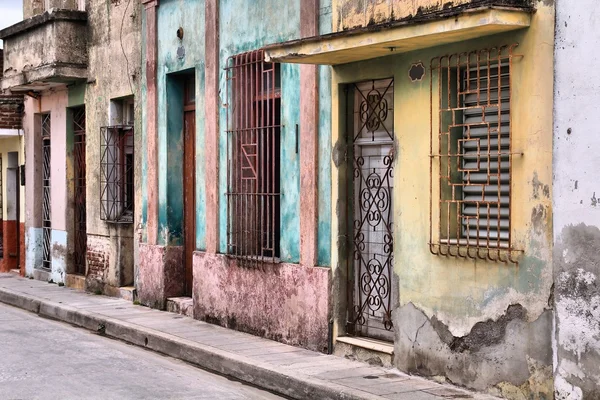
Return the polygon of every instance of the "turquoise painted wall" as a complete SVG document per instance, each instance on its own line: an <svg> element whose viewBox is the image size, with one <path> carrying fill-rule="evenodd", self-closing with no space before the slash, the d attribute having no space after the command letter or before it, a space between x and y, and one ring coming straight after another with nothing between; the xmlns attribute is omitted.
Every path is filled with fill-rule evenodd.
<svg viewBox="0 0 600 400"><path fill-rule="evenodd" d="M194 72L196 81L196 249L205 250L205 174L204 151L205 147L204 120L204 3L193 0L162 0L158 9L158 47L157 72L159 172L159 226L159 244L168 245L181 245L183 229L183 142L182 138L183 120L182 107L183 89L178 80L178 72ZM181 41L177 36L177 29L183 28L184 35Z"/></svg>
<svg viewBox="0 0 600 400"><path fill-rule="evenodd" d="M204 3L192 0L162 0L158 9L158 70L157 91L158 95L159 185L159 244L181 245L182 209L181 201L182 181L179 164L182 160L181 127L169 120L169 108L174 106L170 100L169 79L176 73L193 68L196 76L197 202L197 249L205 250L205 221L204 96ZM226 66L229 57L244 52L258 49L268 44L294 39L300 36L300 0L287 1L283 8L280 0L220 0L220 104L226 104ZM300 123L299 105L300 99L299 65L281 64L282 87L281 176L281 260L287 262L299 262L299 156L296 152L295 126ZM318 215L318 265L330 265L331 230L331 106L330 67L319 67L320 95L319 163L318 178L319 192ZM219 197L220 205L219 226L220 252L225 253L227 242L227 156L227 120L225 107L220 107ZM321 0L320 34L331 32L331 0ZM142 150L142 223L147 221L147 191L146 187L147 165L146 153ZM142 68L142 128L144 133L142 143L144 150L147 143L146 85L145 68ZM182 42L176 37L178 27L183 27L184 37ZM177 52L180 47L184 47L184 54L181 58ZM143 56L145 61L145 37L143 37Z"/></svg>
<svg viewBox="0 0 600 400"><path fill-rule="evenodd" d="M281 0L221 0L220 5L220 63L222 67L220 77L220 87L222 95L226 93L226 74L224 69L230 56L245 52L259 49L267 44L299 38L300 14L299 1L286 1L283 7ZM295 150L295 127L300 121L299 109L300 93L299 70L298 65L282 64L281 68L282 94L281 103L282 107L281 154L281 225L280 258L286 262L299 262L299 156ZM220 158L219 162L220 186L220 252L226 252L227 236L227 204L225 195L227 188L227 155L226 151L227 139L226 131L227 127L226 108L220 108ZM227 100L222 98L223 103Z"/></svg>
<svg viewBox="0 0 600 400"><path fill-rule="evenodd" d="M318 160L318 233L318 256L317 261L320 266L329 266L331 262L331 222L332 218L331 197L331 151L332 147L331 136L331 67L322 65L319 69L319 130L318 147L319 151ZM326 34L332 32L332 13L331 0L320 0L320 19L319 34Z"/></svg>

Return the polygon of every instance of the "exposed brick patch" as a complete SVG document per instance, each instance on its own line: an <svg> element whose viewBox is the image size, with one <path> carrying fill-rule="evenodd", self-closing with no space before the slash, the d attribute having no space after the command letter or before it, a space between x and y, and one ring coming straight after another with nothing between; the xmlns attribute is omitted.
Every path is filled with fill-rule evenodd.
<svg viewBox="0 0 600 400"><path fill-rule="evenodd" d="M107 281L109 269L110 255L110 251L109 244L104 241L104 240L88 236L87 248L87 252L86 256L87 262L86 287L89 290L102 290L105 282Z"/></svg>
<svg viewBox="0 0 600 400"><path fill-rule="evenodd" d="M0 94L0 129L22 129L23 109L24 100L23 96L14 95Z"/></svg>

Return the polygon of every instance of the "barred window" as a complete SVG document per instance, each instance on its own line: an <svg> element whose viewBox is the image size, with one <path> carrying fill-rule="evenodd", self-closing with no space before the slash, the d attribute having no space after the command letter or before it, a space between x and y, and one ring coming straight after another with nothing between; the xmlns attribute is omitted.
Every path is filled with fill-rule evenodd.
<svg viewBox="0 0 600 400"><path fill-rule="evenodd" d="M432 110L437 108L439 112L439 134L434 134L433 114L431 138L431 172L439 171L438 179L432 176L432 193L438 192L438 199L431 198L432 221L430 246L432 253L492 261L515 262L511 240L511 203L512 151L510 110L511 106L511 73L514 45L435 58L431 62L431 94ZM438 215L437 232L435 232L434 215Z"/></svg>
<svg viewBox="0 0 600 400"><path fill-rule="evenodd" d="M279 255L280 221L280 127L281 98L279 64L264 62L263 50L259 50L231 57L227 68L228 96L228 185L227 198L228 204L227 231L228 255L241 259L242 264L255 267L259 262L266 261L274 262Z"/></svg>
<svg viewBox="0 0 600 400"><path fill-rule="evenodd" d="M134 129L132 125L115 125L101 128L101 211L101 219L108 222L133 223L134 197Z"/></svg>

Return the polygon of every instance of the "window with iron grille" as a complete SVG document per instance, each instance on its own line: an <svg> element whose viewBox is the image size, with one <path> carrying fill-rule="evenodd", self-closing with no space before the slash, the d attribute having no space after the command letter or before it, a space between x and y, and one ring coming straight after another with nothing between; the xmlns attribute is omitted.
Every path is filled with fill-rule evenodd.
<svg viewBox="0 0 600 400"><path fill-rule="evenodd" d="M134 129L132 125L116 125L101 128L101 211L101 219L108 222L133 223L134 197Z"/></svg>
<svg viewBox="0 0 600 400"><path fill-rule="evenodd" d="M438 192L438 199L431 198L431 229L430 246L431 252L438 255L506 262L515 262L515 253L511 241L511 208L512 146L510 110L511 106L511 74L514 45L434 58L431 64L431 92L432 114L431 148L432 193ZM439 125L438 133L434 134L434 122ZM434 118L436 108L439 112L439 119ZM439 171L437 182L433 174ZM439 217L436 225L434 216Z"/></svg>
<svg viewBox="0 0 600 400"><path fill-rule="evenodd" d="M248 266L255 266L262 262L275 262L279 254L280 224L280 141L281 127L280 123L281 103L279 64L264 62L263 50L259 50L238 55L230 58L227 66L228 98L228 188L227 192L228 208L227 231L228 254L239 259L242 264Z"/></svg>

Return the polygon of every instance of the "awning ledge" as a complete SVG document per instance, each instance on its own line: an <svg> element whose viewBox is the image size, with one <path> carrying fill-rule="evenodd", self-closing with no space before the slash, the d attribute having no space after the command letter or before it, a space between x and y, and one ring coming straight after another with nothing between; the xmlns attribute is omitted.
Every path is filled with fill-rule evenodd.
<svg viewBox="0 0 600 400"><path fill-rule="evenodd" d="M289 63L328 65L342 64L421 49L529 27L533 10L517 8L487 7L468 10L456 15L442 19L416 22L413 20L352 30L278 43L265 47L265 55L266 61Z"/></svg>

